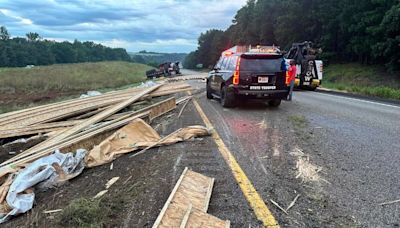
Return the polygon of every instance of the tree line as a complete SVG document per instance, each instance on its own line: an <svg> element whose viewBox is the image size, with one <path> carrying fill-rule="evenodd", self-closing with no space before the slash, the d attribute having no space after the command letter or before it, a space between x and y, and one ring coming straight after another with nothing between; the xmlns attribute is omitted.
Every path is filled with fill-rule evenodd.
<svg viewBox="0 0 400 228"><path fill-rule="evenodd" d="M42 39L38 33L27 33L25 38L21 37L16 37L12 38L7 30L5 26L0 26L0 67L20 67L28 65L47 65L59 63L67 63L90 62L104 61L119 60L128 61L132 60L124 48L110 48L90 41L82 42L76 40L73 42L63 41L65 42L59 42L43 39Z"/></svg>
<svg viewBox="0 0 400 228"><path fill-rule="evenodd" d="M400 0L268 0L248 0L247 4L237 11L231 26L225 31L212 29L202 33L198 39L198 49L187 56L184 67L193 68L200 63L206 67L215 64L221 52L235 45L280 45L282 50L287 50L293 42L312 41L316 47L320 47L324 50L320 57L331 62L359 62L365 64L384 64L388 70L400 70Z"/></svg>

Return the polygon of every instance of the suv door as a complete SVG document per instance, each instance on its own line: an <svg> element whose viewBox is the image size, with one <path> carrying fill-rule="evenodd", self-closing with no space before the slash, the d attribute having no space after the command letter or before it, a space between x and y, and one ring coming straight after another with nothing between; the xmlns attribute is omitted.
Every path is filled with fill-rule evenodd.
<svg viewBox="0 0 400 228"><path fill-rule="evenodd" d="M216 85L216 75L219 74L219 71L221 67L219 66L221 66L222 58L220 58L214 67L212 71L209 72L209 84L211 88L211 89L215 91Z"/></svg>
<svg viewBox="0 0 400 228"><path fill-rule="evenodd" d="M217 65L216 66L216 70L214 72L213 83L211 85L212 89L217 92L220 93L220 89L222 74L223 76L224 67L227 58L225 57L221 57Z"/></svg>

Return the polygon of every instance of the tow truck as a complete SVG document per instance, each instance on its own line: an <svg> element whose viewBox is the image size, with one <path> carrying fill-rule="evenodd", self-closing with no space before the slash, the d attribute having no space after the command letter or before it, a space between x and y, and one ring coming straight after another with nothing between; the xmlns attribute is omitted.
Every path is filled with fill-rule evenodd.
<svg viewBox="0 0 400 228"><path fill-rule="evenodd" d="M287 66L291 60L294 60L296 63L297 72L296 73L295 86L298 88L314 90L321 85L323 76L323 60L316 60L316 55L322 52L322 49L313 49L313 43L308 41L300 43L293 43L291 49L285 55Z"/></svg>

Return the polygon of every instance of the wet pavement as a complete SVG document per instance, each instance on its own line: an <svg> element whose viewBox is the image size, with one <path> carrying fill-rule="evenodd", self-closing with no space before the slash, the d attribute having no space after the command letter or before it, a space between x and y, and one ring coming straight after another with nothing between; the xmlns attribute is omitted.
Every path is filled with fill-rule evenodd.
<svg viewBox="0 0 400 228"><path fill-rule="evenodd" d="M306 91L296 91L293 102L283 102L279 108L272 108L260 101L247 101L232 109L224 109L217 100L207 100L204 92L199 92L196 96L200 104L222 138L283 227L308 227L312 226L323 227L351 226L374 227L397 227L400 223L400 203L382 206L378 204L400 198L400 165L400 107L371 101ZM303 156L308 160L308 166L318 168L318 181L310 181L299 175L299 161ZM301 195L287 215L272 204L271 199L285 208L297 195ZM205 82L192 82L193 86L201 91L205 89ZM296 151L301 151L302 156L296 155Z"/></svg>

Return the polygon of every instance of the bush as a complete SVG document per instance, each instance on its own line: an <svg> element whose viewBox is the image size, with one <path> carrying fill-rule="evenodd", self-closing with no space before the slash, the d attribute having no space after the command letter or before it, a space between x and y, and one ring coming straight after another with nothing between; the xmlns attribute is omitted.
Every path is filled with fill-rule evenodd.
<svg viewBox="0 0 400 228"><path fill-rule="evenodd" d="M60 225L72 227L99 227L103 225L102 222L103 215L106 213L103 208L100 207L100 200L96 200L81 198L79 198L72 201L62 212L60 220Z"/></svg>

